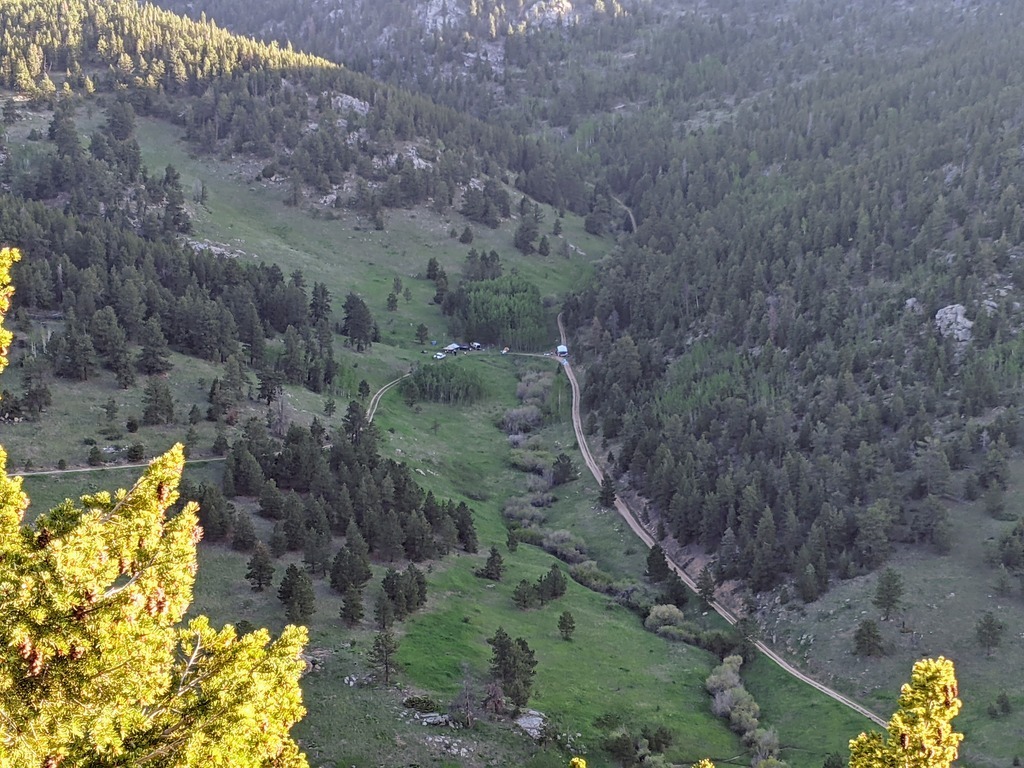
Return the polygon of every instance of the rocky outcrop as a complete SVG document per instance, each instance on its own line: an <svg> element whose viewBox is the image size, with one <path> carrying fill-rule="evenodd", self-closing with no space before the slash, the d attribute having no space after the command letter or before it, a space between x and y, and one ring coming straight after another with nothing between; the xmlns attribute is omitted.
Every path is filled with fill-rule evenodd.
<svg viewBox="0 0 1024 768"><path fill-rule="evenodd" d="M965 307L959 303L941 308L937 311L935 317L935 324L938 331L944 338L950 338L958 344L967 345L972 339L972 332L973 322L967 318Z"/></svg>
<svg viewBox="0 0 1024 768"><path fill-rule="evenodd" d="M515 720L516 724L535 740L539 740L542 735L545 722L545 716L540 712L533 710L524 710Z"/></svg>

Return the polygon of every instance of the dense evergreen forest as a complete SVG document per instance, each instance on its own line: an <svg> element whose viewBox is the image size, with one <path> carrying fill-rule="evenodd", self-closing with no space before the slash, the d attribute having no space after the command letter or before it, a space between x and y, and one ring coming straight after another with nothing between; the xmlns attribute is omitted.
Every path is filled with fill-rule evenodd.
<svg viewBox="0 0 1024 768"><path fill-rule="evenodd" d="M776 20L771 36L725 19L698 21L696 26L750 34L751 45L724 50L717 94L737 97L728 114L695 113L684 99L598 128L594 144L613 190L620 192L636 214L638 228L595 287L568 303L581 343L593 359L583 399L600 414L603 435L620 441L615 464L652 501L677 538L719 548L722 575L746 577L755 589L771 587L786 573L803 580L811 597L835 574L845 576L878 566L896 541L950 548L943 510L936 498L1003 486L1007 451L1018 442L1019 406L1012 398L1021 381L1020 311L1021 179L1020 51L1009 31L1022 12L1009 4L955 8L936 3L897 11L901 24L870 2L836 15L827 4L806 3ZM689 132L671 132L665 121L691 120ZM970 469L962 486L951 484L950 470ZM756 60L776 62L767 78Z"/></svg>
<svg viewBox="0 0 1024 768"><path fill-rule="evenodd" d="M283 8L273 0L255 0L243 3L238 0L165 0L163 6L192 17L218 19L237 32L272 40L286 40L385 82L409 86L437 102L480 117L487 117L504 102L512 81L505 77L503 46L508 39L544 28L571 26L583 31L596 20L621 17L637 10L615 0L514 0L508 3L491 0L452 0L441 3L371 2L364 0L342 4L313 0L298 0ZM552 79L550 68L541 79ZM550 67L553 63L536 62L541 67Z"/></svg>
<svg viewBox="0 0 1024 768"><path fill-rule="evenodd" d="M491 33L462 20L440 25L423 46L406 45L424 21L389 17L386 3L365 18L390 18L389 34L352 46L352 60L368 71L431 81L424 89L443 101L539 134L566 137L563 147L595 184L587 197L588 229L610 232L634 229L591 289L569 299L566 313L577 329L576 349L590 365L584 396L623 480L643 491L675 537L719 550L721 577L745 577L759 590L792 576L812 598L834 578L874 569L899 541L945 551L951 544L940 498L1000 490L1007 455L1019 439L1019 413L1011 397L1021 379L1019 251L1024 232L1021 204L1021 54L1014 35L1023 11L1013 3L893 5L869 0L851 7L810 0L794 4L730 2L699 10L637 3L581 24L535 23ZM323 54L337 55L338 28L299 7L295 20L246 30L296 40ZM227 0L194 8L223 15L227 23L261 25L267 20L237 14ZM464 47L439 44L457 29Z"/></svg>
<svg viewBox="0 0 1024 768"><path fill-rule="evenodd" d="M767 589L788 574L823 590L834 575L849 575L878 566L895 542L950 546L939 497L978 494L1003 484L1007 452L1018 442L1018 411L1008 396L1021 380L1017 257L1023 235L1019 52L1011 31L1023 12L1011 3L893 6L870 0L842 11L817 0L778 6L729 3L702 12L678 13L671 5L587 10L587 24L506 9L499 31L490 5L436 26L422 58L398 55L419 16L400 24L393 7L378 3L372 13L388 34L366 51L368 69L414 83L413 75L450 70L445 87L473 89L472 80L492 95L477 117L517 115L497 126L372 81L355 72L303 56L290 59L290 47L253 48L269 70L203 19L191 27L145 5L128 27L101 23L103 5L84 3L51 15L84 31L80 39L39 23L21 4L4 7L3 28L14 44L5 64L6 81L44 98L56 98L47 84L51 67L68 69L68 90L130 85L124 101L138 111L177 115L196 143L266 158L265 175L287 174L298 194L328 194L353 172L358 180L352 204L380 222L380 208L429 202L442 210L480 174L507 179L539 200L585 212L591 232L628 233L592 288L570 298L566 316L577 329L577 351L590 363L585 401L620 473L649 498L670 532L720 550L722 573ZM131 147L110 128L91 143L88 158L58 152L34 172L14 180L27 197L45 198L58 173L86 173L99 162L132 177ZM156 242L188 227L176 216L173 168L162 179L137 179L149 191L136 236ZM169 74L165 29L199 36L207 52L184 78ZM484 333L490 321L461 314L490 290L470 285L442 296L455 324ZM263 33L314 43L333 26L298 11ZM250 301L227 310L237 328L248 302L269 331L286 332L289 324L310 355L309 316L272 322ZM461 209L491 224L508 206L473 191ZM162 328L172 342L222 359L240 351L222 343L184 341ZM457 30L472 48L456 74L444 37ZM300 98L274 67L292 66L316 98ZM92 44L106 69L84 67ZM36 294L41 307L58 300L52 289ZM58 146L69 128L57 124L51 137ZM433 88L439 102L462 106Z"/></svg>

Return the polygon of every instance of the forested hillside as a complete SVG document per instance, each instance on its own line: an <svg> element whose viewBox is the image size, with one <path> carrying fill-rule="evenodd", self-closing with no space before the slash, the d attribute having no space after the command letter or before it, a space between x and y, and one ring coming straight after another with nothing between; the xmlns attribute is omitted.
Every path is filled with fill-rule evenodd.
<svg viewBox="0 0 1024 768"><path fill-rule="evenodd" d="M588 227L597 232L636 228L595 286L566 304L590 369L584 398L621 474L647 496L676 538L720 550L720 577L745 577L759 590L792 576L812 598L834 578L874 569L900 541L946 551L951 544L941 497L1000 492L1006 457L1018 440L1018 411L1010 396L1021 380L1017 252L1024 234L1021 206L1021 54L1012 34L1022 10L1012 3L892 5L869 1L839 11L829 2L726 4L694 12L668 4L635 6L573 26L534 24L504 32L487 55L472 55L447 82L491 81L485 113L515 112L518 127L541 131L560 125L567 149L596 185L588 201ZM443 70L448 48L403 61L401 40L422 22L390 18L392 35L375 38L375 71L401 66L405 78ZM301 23L282 22L261 31L318 45L333 16L313 31L311 7ZM227 3L202 9L243 24Z"/></svg>
<svg viewBox="0 0 1024 768"><path fill-rule="evenodd" d="M504 103L512 81L506 74L504 46L508 40L540 29L587 28L595 21L622 17L638 9L617 0L516 0L507 3L490 0L449 0L366 2L337 2L333 0L299 0L283 8L272 0L242 3L238 0L165 0L163 6L193 17L217 19L237 32L271 40L285 40L384 81L408 87L413 82L415 91L474 115L487 116ZM535 62L545 69L556 62Z"/></svg>
<svg viewBox="0 0 1024 768"><path fill-rule="evenodd" d="M211 23L195 23L151 5L122 1L30 2L26 0L6 1L0 21L0 37L4 54L0 70L0 82L27 93L55 91L50 72L71 71L82 86L96 60L109 67L108 75L120 83L162 87L169 91L197 91L214 79L253 71L333 67L326 60L233 35Z"/></svg>
<svg viewBox="0 0 1024 768"><path fill-rule="evenodd" d="M600 417L603 437L616 440L615 465L653 503L677 538L719 548L721 576L747 578L756 590L771 587L786 575L801 578L808 599L826 587L831 575L849 576L883 563L894 542L926 544L943 553L951 547L939 497L1002 487L1007 453L1018 442L1019 408L1012 395L1022 381L1018 254L1021 244L1021 53L1011 32L1022 11L1010 3L954 8L935 2L895 11L870 2L836 15L828 4L804 3L758 30L736 18L679 21L683 36L729 28L750 33L750 45L720 50L719 84L703 97L703 113L684 99L598 129L595 144L612 186L633 208L639 227L595 287L568 304L581 345L593 362L583 397ZM667 89L679 82L663 67Z"/></svg>
<svg viewBox="0 0 1024 768"><path fill-rule="evenodd" d="M0 10L0 32L6 42L0 62L0 82L32 96L39 104L53 103L58 94L52 75L66 71L59 90L65 95L131 87L127 97L137 112L176 120L202 151L245 154L264 160L263 176L289 180L294 204L310 193L329 204L353 205L383 228L382 209L432 202L440 211L449 208L474 176L503 176L538 199L576 211L586 211L589 201L579 160L556 153L543 141L515 133L506 125L489 125L402 89L390 87L320 58L230 34L206 19L194 23L150 5L77 0L50 7L28 2L7 3Z"/></svg>
<svg viewBox="0 0 1024 768"><path fill-rule="evenodd" d="M540 350L550 343L552 291L503 266L491 235L504 229L523 258L549 259L567 211L578 230L619 243L590 284L564 299L573 359L585 373L583 405L588 432L620 490L637 490L667 550L677 543L718 555L704 575L702 599L714 597L714 580L741 579L756 593L781 587L812 603L840 580L872 572L901 548L943 555L955 549L948 501L980 499L998 513L1021 432L1018 392L1024 376L1024 208L1024 55L1017 40L1024 9L1010 2L895 4L872 0L839 9L830 0L688 3L545 2L351 3L337 9L307 0L278 13L270 2L189 4L196 22L133 1L0 4L0 84L17 92L3 107L4 124L15 126L28 109L47 118L2 159L0 240L21 245L27 256L15 269L19 391L5 393L0 418L35 420L49 408L51 376L83 383L102 375L127 391L146 381L144 426L174 422L166 374L172 349L223 368L203 386L226 470L227 495L257 496L278 556L302 550L309 570L325 575L332 536L346 536L333 588L347 594L345 621L358 624L367 559L421 561L478 546L470 508L422 492L405 466L381 458L363 406L356 401L332 439L320 423L291 430L270 411L287 386L324 395L324 417L333 417L341 355L351 355L349 378L381 338L381 327L354 284L344 301L302 271L224 257L195 242L190 211L206 205L205 185L186 190L175 167L145 168L137 135L140 117L170 120L204 161L235 164L250 194L274 187L277 208L331 223L354 211L346 236L422 216L468 249L480 224L458 281L426 253L407 256L426 268L428 300L397 324L421 345L437 335L419 320L434 318L462 340ZM485 396L483 378L422 367L402 388L413 414L441 402L467 404ZM394 289L381 304L392 314L423 285L414 270L385 275L363 238L342 254ZM222 497L205 488L203 521L214 540L248 533ZM987 548L990 561L1016 572L1024 563L1021 526ZM537 542L533 501L507 546ZM263 401L268 423L238 421L238 409ZM40 316L56 322L45 338L26 332ZM556 469L534 462L538 490ZM384 382L400 374L394 361L374 371ZM263 35L270 43L235 37L227 28ZM460 466L475 486L487 472ZM536 493L541 508L555 503L554 494ZM325 57L297 54L289 41ZM408 584L422 602L416 570ZM559 473L576 473L567 454ZM194 403L189 425L204 420Z"/></svg>

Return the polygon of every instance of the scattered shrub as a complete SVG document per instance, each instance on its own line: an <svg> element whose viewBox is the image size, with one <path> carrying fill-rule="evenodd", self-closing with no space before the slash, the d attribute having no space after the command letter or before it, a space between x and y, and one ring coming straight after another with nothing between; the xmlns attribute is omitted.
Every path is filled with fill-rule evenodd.
<svg viewBox="0 0 1024 768"><path fill-rule="evenodd" d="M413 709L422 713L440 712L440 704L429 696L423 695L413 695L406 697L403 701L403 705L407 708Z"/></svg>
<svg viewBox="0 0 1024 768"><path fill-rule="evenodd" d="M531 493L539 493L548 491L551 487L551 479L546 471L544 475L540 475L530 474L526 479L527 491Z"/></svg>
<svg viewBox="0 0 1024 768"><path fill-rule="evenodd" d="M700 646L699 639L700 633L693 630L693 627L684 626L664 625L657 628L656 634L661 637L668 640L678 642L683 642L692 645Z"/></svg>
<svg viewBox="0 0 1024 768"><path fill-rule="evenodd" d="M553 379L551 375L535 371L531 371L524 375L517 386L516 396L525 405L533 405L542 406L546 401L552 385Z"/></svg>
<svg viewBox="0 0 1024 768"><path fill-rule="evenodd" d="M753 753L752 766L777 760L779 748L778 735L772 730L758 728L759 707L753 697L743 686L739 671L743 661L742 655L731 655L724 659L723 663L712 672L707 679L705 685L712 698L711 709L716 716L728 718L732 730L740 735L744 745Z"/></svg>
<svg viewBox="0 0 1024 768"><path fill-rule="evenodd" d="M625 607L643 619L649 615L656 603L657 596L644 585L630 582L616 584L616 602Z"/></svg>
<svg viewBox="0 0 1024 768"><path fill-rule="evenodd" d="M549 468L551 460L549 456L543 453L530 451L519 449L513 449L510 453L510 462L514 468L540 476L543 476Z"/></svg>
<svg viewBox="0 0 1024 768"><path fill-rule="evenodd" d="M714 696L720 691L738 687L742 685L739 670L742 664L742 656L730 656L724 660L720 666L714 669L706 680L705 685L708 692Z"/></svg>
<svg viewBox="0 0 1024 768"><path fill-rule="evenodd" d="M542 546L544 534L542 530L535 528L521 528L516 530L516 538L519 542L535 546Z"/></svg>
<svg viewBox="0 0 1024 768"><path fill-rule="evenodd" d="M612 594L614 588L615 580L613 576L601 570L593 560L586 560L572 565L569 570L570 576L578 583L594 591L604 594ZM520 535L520 541L524 540Z"/></svg>
<svg viewBox="0 0 1024 768"><path fill-rule="evenodd" d="M540 509L532 506L528 500L521 497L515 497L506 501L502 512L506 520L513 522L524 528L541 525L545 522L546 516ZM527 542L531 543L541 543L539 542Z"/></svg>
<svg viewBox="0 0 1024 768"><path fill-rule="evenodd" d="M666 626L678 626L684 623L685 620L682 611L674 605L655 605L649 613L644 623L644 627L650 631L656 631L660 628Z"/></svg>
<svg viewBox="0 0 1024 768"><path fill-rule="evenodd" d="M542 545L545 550L567 563L572 564L583 562L586 558L586 551L585 544L568 530L550 531L544 538Z"/></svg>
<svg viewBox="0 0 1024 768"><path fill-rule="evenodd" d="M505 412L502 419L502 426L508 434L528 432L540 425L544 419L540 408L534 405L525 405L520 407L510 409Z"/></svg>

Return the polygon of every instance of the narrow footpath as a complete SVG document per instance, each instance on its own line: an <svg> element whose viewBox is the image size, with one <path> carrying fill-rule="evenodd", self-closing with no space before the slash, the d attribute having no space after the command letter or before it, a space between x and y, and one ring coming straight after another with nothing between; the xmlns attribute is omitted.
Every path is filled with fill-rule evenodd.
<svg viewBox="0 0 1024 768"><path fill-rule="evenodd" d="M755 647L786 672L884 728L888 724L880 716L840 693L813 679L790 664L762 641L757 641ZM603 482L604 474L592 455L583 430L580 412L580 387L568 359L564 357L561 362L570 383L572 391L572 421L578 444L586 464L599 484ZM617 495L614 508L649 549L656 543L652 535L641 525L637 516ZM667 557L670 568L696 593L697 589L695 581L678 563ZM710 606L733 626L737 620L733 614L714 600ZM561 312L558 316L558 324L562 345L568 344Z"/></svg>

